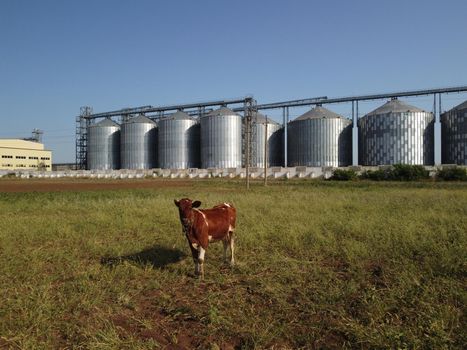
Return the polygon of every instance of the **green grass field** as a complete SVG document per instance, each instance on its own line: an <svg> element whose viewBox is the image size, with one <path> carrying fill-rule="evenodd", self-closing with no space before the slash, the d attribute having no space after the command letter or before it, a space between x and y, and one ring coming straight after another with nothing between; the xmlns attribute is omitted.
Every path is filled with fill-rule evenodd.
<svg viewBox="0 0 467 350"><path fill-rule="evenodd" d="M467 295L467 183L392 183L301 181L276 182L265 188L256 182L248 193L239 182L213 181L193 181L191 186L101 191L27 193L0 193L0 348L41 349L148 349L159 348L182 349L247 349L350 348L375 349L398 348L442 349L467 347L466 301ZM231 268L222 262L222 243L210 245L206 256L206 280L201 282L193 276L193 263L172 199L186 197L202 200L202 208L227 200L237 207L237 266Z"/></svg>

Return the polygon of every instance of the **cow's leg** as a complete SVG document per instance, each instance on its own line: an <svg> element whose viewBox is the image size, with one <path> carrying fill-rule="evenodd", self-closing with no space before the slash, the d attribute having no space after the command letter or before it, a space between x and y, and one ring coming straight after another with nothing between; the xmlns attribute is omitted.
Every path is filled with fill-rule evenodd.
<svg viewBox="0 0 467 350"><path fill-rule="evenodd" d="M221 242L223 243L224 253L224 262L227 262L227 251L229 244L229 240L227 239L225 239Z"/></svg>
<svg viewBox="0 0 467 350"><path fill-rule="evenodd" d="M230 244L231 258L230 262L231 266L233 266L235 265L234 252L234 239L233 232L231 232L230 237Z"/></svg>
<svg viewBox="0 0 467 350"><path fill-rule="evenodd" d="M192 254L193 261L195 266L195 270L194 272L197 277L200 273L198 257L198 250L192 245L194 244L189 243Z"/></svg>
<svg viewBox="0 0 467 350"><path fill-rule="evenodd" d="M200 246L199 245L198 252L198 258L199 268L201 279L205 280L204 279L204 263L205 249Z"/></svg>

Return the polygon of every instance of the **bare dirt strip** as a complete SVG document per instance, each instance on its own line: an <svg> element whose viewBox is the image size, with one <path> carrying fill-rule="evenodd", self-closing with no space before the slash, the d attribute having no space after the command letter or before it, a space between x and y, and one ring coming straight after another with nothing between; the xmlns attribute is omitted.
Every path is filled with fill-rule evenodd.
<svg viewBox="0 0 467 350"><path fill-rule="evenodd" d="M192 186L193 182L188 180L170 179L144 179L122 180L114 180L104 179L100 180L92 179L0 179L0 192L39 192L62 191L83 191L106 190L131 189L146 189L176 187L185 187Z"/></svg>

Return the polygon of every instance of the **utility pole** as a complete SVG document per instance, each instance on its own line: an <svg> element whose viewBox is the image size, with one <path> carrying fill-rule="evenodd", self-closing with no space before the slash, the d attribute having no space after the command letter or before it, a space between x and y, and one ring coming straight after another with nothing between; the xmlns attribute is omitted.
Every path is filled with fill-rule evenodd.
<svg viewBox="0 0 467 350"><path fill-rule="evenodd" d="M249 172L250 160L250 152L251 144L250 140L251 128L251 118L250 109L248 108L246 116L246 162L245 166L246 174L246 185L247 191L250 187L250 176Z"/></svg>
<svg viewBox="0 0 467 350"><path fill-rule="evenodd" d="M266 116L265 128L264 147L264 186L267 186L267 178L268 158L268 120Z"/></svg>
<svg viewBox="0 0 467 350"><path fill-rule="evenodd" d="M246 141L245 146L246 150L245 159L246 184L247 191L250 187L250 173L251 151L251 125L253 114L256 108L256 101L252 98L247 98L245 101L244 113L245 121L245 131Z"/></svg>

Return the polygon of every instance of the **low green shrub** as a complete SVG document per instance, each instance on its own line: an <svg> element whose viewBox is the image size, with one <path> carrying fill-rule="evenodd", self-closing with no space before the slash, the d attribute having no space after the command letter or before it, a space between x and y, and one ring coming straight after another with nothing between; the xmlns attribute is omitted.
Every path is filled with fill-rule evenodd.
<svg viewBox="0 0 467 350"><path fill-rule="evenodd" d="M448 181L467 181L467 173L466 169L457 167L453 168L442 169L438 170L436 174L436 178L439 180Z"/></svg>
<svg viewBox="0 0 467 350"><path fill-rule="evenodd" d="M415 181L424 179L428 179L430 178L428 169L427 171L424 166L420 165L395 164L392 170L392 174L393 180L400 181Z"/></svg>
<svg viewBox="0 0 467 350"><path fill-rule="evenodd" d="M386 168L373 171L369 170L362 173L361 178L376 181L417 181L430 178L429 171L425 169L425 167L421 165L416 165L396 164L391 167Z"/></svg>
<svg viewBox="0 0 467 350"><path fill-rule="evenodd" d="M369 180L378 181L391 180L391 174L388 170L388 169L381 169L373 171L371 170L364 171L360 176L361 179L365 179Z"/></svg>
<svg viewBox="0 0 467 350"><path fill-rule="evenodd" d="M355 180L357 178L357 174L354 170L350 169L335 169L333 172L332 177L331 175L330 180L345 181Z"/></svg>

